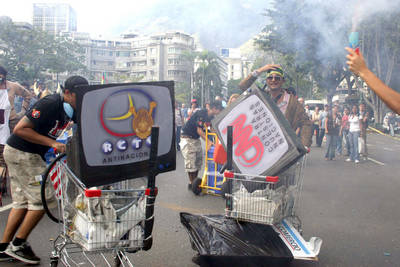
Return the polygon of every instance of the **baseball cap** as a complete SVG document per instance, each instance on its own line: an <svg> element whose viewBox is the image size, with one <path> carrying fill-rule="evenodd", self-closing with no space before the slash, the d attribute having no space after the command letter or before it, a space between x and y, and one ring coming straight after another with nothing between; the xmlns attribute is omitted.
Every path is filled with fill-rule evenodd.
<svg viewBox="0 0 400 267"><path fill-rule="evenodd" d="M80 76L70 76L65 82L63 87L62 88L63 90L67 89L69 90L73 90L78 86L87 85L89 84L87 80L84 77Z"/></svg>
<svg viewBox="0 0 400 267"><path fill-rule="evenodd" d="M197 103L197 100L196 99L192 99L191 102L192 103Z"/></svg>

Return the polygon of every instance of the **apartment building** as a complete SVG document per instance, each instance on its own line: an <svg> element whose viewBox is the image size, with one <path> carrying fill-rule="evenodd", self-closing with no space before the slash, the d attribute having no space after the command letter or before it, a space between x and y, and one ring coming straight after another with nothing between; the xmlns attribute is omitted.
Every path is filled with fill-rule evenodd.
<svg viewBox="0 0 400 267"><path fill-rule="evenodd" d="M63 3L33 3L33 27L56 35L63 31L72 32L77 31L77 16L75 11L69 4Z"/></svg>

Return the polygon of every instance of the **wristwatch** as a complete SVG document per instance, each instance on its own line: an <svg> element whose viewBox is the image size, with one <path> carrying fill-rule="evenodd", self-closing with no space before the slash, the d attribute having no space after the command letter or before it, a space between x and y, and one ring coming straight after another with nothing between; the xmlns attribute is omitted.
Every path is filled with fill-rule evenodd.
<svg viewBox="0 0 400 267"><path fill-rule="evenodd" d="M259 74L257 71L258 70L253 70L255 71L251 72L251 75L256 78L258 78Z"/></svg>

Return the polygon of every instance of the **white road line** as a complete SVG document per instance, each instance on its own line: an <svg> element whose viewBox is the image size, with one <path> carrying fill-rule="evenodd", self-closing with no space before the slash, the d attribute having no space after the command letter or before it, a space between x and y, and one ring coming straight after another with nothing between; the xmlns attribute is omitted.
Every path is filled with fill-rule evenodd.
<svg viewBox="0 0 400 267"><path fill-rule="evenodd" d="M383 147L383 151L384 150L393 152L396 151L390 148Z"/></svg>
<svg viewBox="0 0 400 267"><path fill-rule="evenodd" d="M379 161L372 158L368 157L368 161L369 160L379 165L384 166L385 166L385 163Z"/></svg>
<svg viewBox="0 0 400 267"><path fill-rule="evenodd" d="M2 212L12 208L12 204L12 203L5 206L0 207L0 212Z"/></svg>

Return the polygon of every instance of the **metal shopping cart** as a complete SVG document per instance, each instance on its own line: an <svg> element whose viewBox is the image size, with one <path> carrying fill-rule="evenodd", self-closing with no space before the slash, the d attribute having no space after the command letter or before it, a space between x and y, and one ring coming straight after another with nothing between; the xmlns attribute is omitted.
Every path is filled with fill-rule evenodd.
<svg viewBox="0 0 400 267"><path fill-rule="evenodd" d="M74 174L67 165L65 155L60 155L49 165L42 182L42 200L46 211L52 220L59 223L59 234L53 242L53 250L51 254L51 266L57 266L60 261L65 266L134 266L126 254L150 249L152 245L152 231L154 219L154 205L157 192L155 185L155 160L157 156L158 136L158 128L152 128L151 144L149 174L145 178L126 180L102 186L87 188ZM46 183L50 179L54 189L53 195L58 199L58 217L54 216L48 206L46 199L49 193Z"/></svg>
<svg viewBox="0 0 400 267"><path fill-rule="evenodd" d="M223 172L227 182L226 204L225 215L230 218L233 218L238 220L272 225L280 222L284 219L291 220L298 230L302 228L296 212L299 202L302 189L304 172L303 172L306 162L307 154L298 160L294 165L282 172L277 176L259 176L249 175L227 171Z"/></svg>

